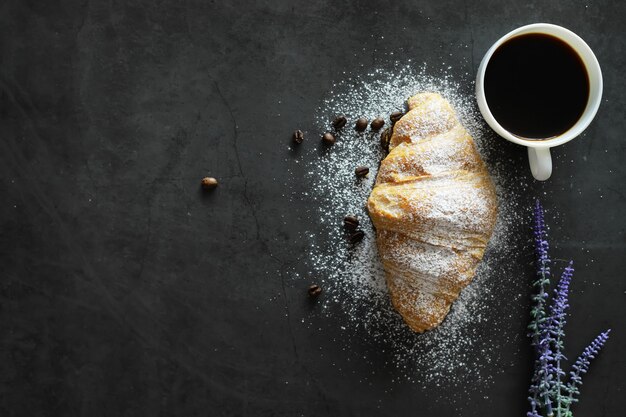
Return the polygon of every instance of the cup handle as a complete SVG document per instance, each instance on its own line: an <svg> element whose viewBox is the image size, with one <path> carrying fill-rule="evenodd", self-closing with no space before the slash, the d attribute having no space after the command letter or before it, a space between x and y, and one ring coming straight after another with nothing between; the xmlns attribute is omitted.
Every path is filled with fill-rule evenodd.
<svg viewBox="0 0 626 417"><path fill-rule="evenodd" d="M536 180L543 181L547 180L551 176L552 170L552 162L549 148L534 148L528 147L528 155L530 167L533 176Z"/></svg>

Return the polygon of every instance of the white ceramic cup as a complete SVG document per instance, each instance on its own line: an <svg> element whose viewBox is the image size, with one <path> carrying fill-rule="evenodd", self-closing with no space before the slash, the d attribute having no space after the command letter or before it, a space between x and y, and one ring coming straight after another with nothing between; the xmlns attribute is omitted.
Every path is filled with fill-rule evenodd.
<svg viewBox="0 0 626 417"><path fill-rule="evenodd" d="M484 118L491 128L502 137L510 141L527 147L531 171L534 178L541 181L548 179L552 172L552 162L549 148L568 142L581 134L592 121L600 105L603 88L602 74L598 61L590 48L581 38L571 31L560 26L544 23L537 23L524 26L514 30L505 35L492 45L483 58L478 70L476 85L476 95L479 108ZM565 132L555 137L543 140L529 140L511 133L501 126L491 113L485 97L484 84L485 72L490 59L499 46L508 40L516 36L531 33L538 33L551 35L565 42L577 52L586 68L589 80L589 96L586 107L578 121Z"/></svg>

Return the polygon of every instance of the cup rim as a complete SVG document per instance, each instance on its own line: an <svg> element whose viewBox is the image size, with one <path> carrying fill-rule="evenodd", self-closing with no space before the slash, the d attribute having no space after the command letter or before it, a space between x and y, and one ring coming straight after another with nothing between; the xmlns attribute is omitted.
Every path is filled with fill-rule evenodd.
<svg viewBox="0 0 626 417"><path fill-rule="evenodd" d="M600 105L603 89L603 81L601 69L598 60L589 45L579 36L570 30L558 25L547 23L534 23L516 28L499 38L489 49L480 63L476 83L476 95L479 108L486 122L501 136L510 141L524 146L538 148L549 148L563 144L579 136L589 125L595 116ZM496 49L508 40L522 33L547 33L559 38L570 46L580 55L581 50L585 51L587 60L581 56L590 80L590 91L587 107L577 122L565 132L553 138L541 139L526 139L513 134L506 129L496 120L488 106L484 90L484 79L487 65ZM593 69L597 75L597 87L592 91L590 71ZM560 34L575 40L579 45L573 45L569 39L564 39Z"/></svg>

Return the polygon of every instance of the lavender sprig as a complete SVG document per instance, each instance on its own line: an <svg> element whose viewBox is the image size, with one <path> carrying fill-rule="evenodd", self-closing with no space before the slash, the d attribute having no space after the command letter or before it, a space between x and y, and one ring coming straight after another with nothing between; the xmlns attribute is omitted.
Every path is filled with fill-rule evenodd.
<svg viewBox="0 0 626 417"><path fill-rule="evenodd" d="M566 409L566 402L563 396L563 391L567 391L562 379L566 375L561 366L561 361L568 360L563 353L564 349L564 344L563 340L565 336L564 329L566 322L566 311L568 307L569 286L574 272L572 260L568 265L564 270L562 274L557 287L554 291L553 301L550 307L550 314L549 319L550 323L551 341L553 344L554 357L551 366L551 370L552 378L550 382L551 395L554 399L556 404L556 413L557 417L561 417L565 415Z"/></svg>
<svg viewBox="0 0 626 417"><path fill-rule="evenodd" d="M599 335L583 352L572 367L569 382L565 383L566 374L562 369L562 363L567 360L564 354L564 345L566 317L568 307L569 287L574 271L571 260L563 272L549 303L548 300L548 288L550 284L550 259L548 253L549 247L543 209L538 200L534 209L534 234L537 269L537 277L533 284L536 290L532 298L531 320L528 335L535 353L535 366L529 389L530 410L527 417L550 417L556 412L556 417L573 417L569 406L578 401L579 388L582 383L582 374L587 372L590 362L598 353L608 338L609 330Z"/></svg>
<svg viewBox="0 0 626 417"><path fill-rule="evenodd" d="M531 405L531 410L527 416L535 417L539 407L545 408L551 416L552 406L549 391L551 375L549 364L554 356L551 350L550 342L546 339L550 334L546 321L546 302L548 295L546 288L550 282L550 260L548 252L549 246L544 218L544 211L538 199L534 209L534 234L537 271L537 278L532 285L536 288L536 294L531 298L534 304L531 311L531 321L529 325L529 336L536 355L534 371L529 390L529 401Z"/></svg>
<svg viewBox="0 0 626 417"><path fill-rule="evenodd" d="M566 387L569 393L567 400L567 408L569 411L569 407L572 403L579 402L577 397L580 393L579 388L582 384L582 375L587 373L591 361L597 355L609 337L610 329L598 335L584 350L572 366L572 370L570 373L570 380Z"/></svg>
<svg viewBox="0 0 626 417"><path fill-rule="evenodd" d="M545 304L548 297L545 287L550 285L550 265L551 261L548 254L549 246L544 218L544 212L540 202L537 199L534 210L534 235L537 270L537 278L532 285L538 290L531 298L534 304L531 311L531 321L528 327L530 331L531 344L538 353L542 333L541 325L545 322L546 315Z"/></svg>

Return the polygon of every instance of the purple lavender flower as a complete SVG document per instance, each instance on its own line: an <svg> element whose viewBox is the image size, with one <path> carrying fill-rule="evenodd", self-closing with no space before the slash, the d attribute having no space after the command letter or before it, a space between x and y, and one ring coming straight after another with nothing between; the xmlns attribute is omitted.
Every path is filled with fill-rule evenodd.
<svg viewBox="0 0 626 417"><path fill-rule="evenodd" d="M563 353L564 347L566 317L568 306L569 287L574 272L572 260L563 272L553 295L549 303L547 288L550 284L550 259L548 253L549 247L543 209L537 200L534 211L534 232L537 269L537 277L533 284L537 292L532 297L533 304L528 334L535 352L534 370L529 389L530 410L526 417L553 417L556 411L556 417L572 417L571 404L578 401L579 387L582 383L582 374L587 372L590 362L597 354L608 338L609 330L599 335L584 351L572 367L569 383L565 383L566 373L561 369L562 362L567 360Z"/></svg>
<svg viewBox="0 0 626 417"><path fill-rule="evenodd" d="M566 401L564 401L563 393L567 391L563 381L566 374L561 367L561 362L567 359L563 353L564 349L564 344L563 340L565 336L564 329L566 322L566 311L569 306L568 301L569 287L574 270L572 266L574 261L570 261L568 265L563 272L554 294L550 307L549 326L550 337L554 354L553 361L550 365L549 371L552 376L550 383L551 396L557 405L555 409L557 417L565 416L566 410Z"/></svg>
<svg viewBox="0 0 626 417"><path fill-rule="evenodd" d="M569 392L567 403L568 410L572 403L578 402L577 396L580 394L579 388L582 384L582 375L587 373L591 361L599 352L609 337L610 329L598 335L584 350L572 366L572 370L570 373L570 382L566 385Z"/></svg>
<svg viewBox="0 0 626 417"><path fill-rule="evenodd" d="M537 278L533 284L537 291L532 300L534 304L530 314L532 318L528 327L532 345L535 350L536 356L534 370L529 391L529 401L531 405L530 415L536 414L539 407L543 408L552 413L552 403L549 393L552 374L550 364L554 357L551 347L549 323L546 317L546 310L545 306L548 295L546 287L550 282L549 278L550 274L548 249L547 232L544 220L544 211L538 199L534 209L534 231L537 268Z"/></svg>
<svg viewBox="0 0 626 417"><path fill-rule="evenodd" d="M549 319L554 337L560 337L564 336L563 329L566 322L566 311L569 306L568 302L569 290L569 286L574 272L573 265L573 261L570 261L568 265L564 270L562 274L556 289L554 290L554 294L550 308L550 312Z"/></svg>
<svg viewBox="0 0 626 417"><path fill-rule="evenodd" d="M530 331L531 344L538 353L539 348L539 344L542 338L542 327L546 317L545 304L548 297L545 287L549 285L550 281L550 260L548 252L549 246L547 239L547 232L544 219L544 211L538 199L534 209L534 232L537 272L537 278L532 285L538 290L532 298L534 305L531 311L531 322L528 327Z"/></svg>

